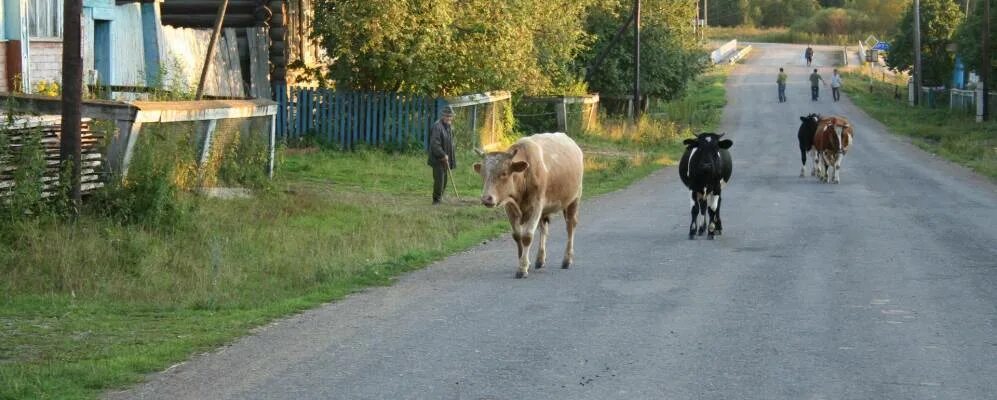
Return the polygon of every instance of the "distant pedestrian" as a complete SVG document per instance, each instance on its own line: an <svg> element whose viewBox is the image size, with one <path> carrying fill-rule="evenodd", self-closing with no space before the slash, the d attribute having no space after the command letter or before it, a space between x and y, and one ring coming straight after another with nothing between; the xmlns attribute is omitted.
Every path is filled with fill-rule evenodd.
<svg viewBox="0 0 997 400"><path fill-rule="evenodd" d="M814 51L812 47L808 45L808 46L805 51L805 55L806 63L807 66L811 66L813 58Z"/></svg>
<svg viewBox="0 0 997 400"><path fill-rule="evenodd" d="M839 74L837 69L834 69L832 78L831 83L833 101L836 102L840 100L840 89L842 85L842 79Z"/></svg>
<svg viewBox="0 0 997 400"><path fill-rule="evenodd" d="M812 101L818 101L819 95L819 83L824 83L826 86L826 83L818 73L818 69L814 69L812 74L808 77L811 83L811 89Z"/></svg>
<svg viewBox="0 0 997 400"><path fill-rule="evenodd" d="M432 125L429 140L428 165L432 167L433 171L433 179L434 183L433 187L432 204L437 205L439 204L447 184L448 169L451 170L456 168L455 154L454 150L452 130L452 123L454 116L454 111L449 105L443 109L441 117Z"/></svg>
<svg viewBox="0 0 997 400"><path fill-rule="evenodd" d="M778 90L779 102L782 103L787 101L785 92L786 90L786 82L788 77L783 68L779 68L779 73L777 79Z"/></svg>

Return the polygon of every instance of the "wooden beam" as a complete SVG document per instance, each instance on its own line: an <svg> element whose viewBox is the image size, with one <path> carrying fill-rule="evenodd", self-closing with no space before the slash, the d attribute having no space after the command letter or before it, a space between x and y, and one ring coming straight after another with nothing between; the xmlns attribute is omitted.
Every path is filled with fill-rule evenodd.
<svg viewBox="0 0 997 400"><path fill-rule="evenodd" d="M222 0L222 2L218 9L214 30L208 46L207 52L198 85L196 91L195 100L200 100L202 97L204 86L207 74L210 68L212 57L213 59L215 45L221 32L223 22L225 18L226 9L229 0Z"/></svg>
<svg viewBox="0 0 997 400"><path fill-rule="evenodd" d="M510 92L506 91L496 91L477 94L453 97L447 97L443 99L452 107L461 107L495 102L511 98Z"/></svg>

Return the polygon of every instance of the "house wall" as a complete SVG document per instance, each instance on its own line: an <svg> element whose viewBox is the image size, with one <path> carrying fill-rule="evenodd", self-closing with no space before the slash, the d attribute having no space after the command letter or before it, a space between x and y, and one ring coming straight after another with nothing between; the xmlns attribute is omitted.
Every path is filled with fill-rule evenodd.
<svg viewBox="0 0 997 400"><path fill-rule="evenodd" d="M115 17L111 24L112 52L111 56L112 64L112 85L137 86L145 86L145 61L141 7L140 3L133 3L114 7Z"/></svg>
<svg viewBox="0 0 997 400"><path fill-rule="evenodd" d="M7 67L6 49L7 43L4 41L0 41L0 92L10 92L8 84L6 77L7 77L6 65Z"/></svg>
<svg viewBox="0 0 997 400"><path fill-rule="evenodd" d="M111 77L100 76L99 81L105 84L124 86L145 86L145 69L143 30L141 6L138 2L111 7L98 7L90 9L85 9L85 17L83 23L83 65L85 78L90 74L86 71L95 71L94 58L94 20L110 20L111 40Z"/></svg>
<svg viewBox="0 0 997 400"><path fill-rule="evenodd" d="M61 70L62 42L50 40L30 40L30 52L31 56L29 66L30 72L30 79L29 83L32 88L40 81L56 82L61 84Z"/></svg>

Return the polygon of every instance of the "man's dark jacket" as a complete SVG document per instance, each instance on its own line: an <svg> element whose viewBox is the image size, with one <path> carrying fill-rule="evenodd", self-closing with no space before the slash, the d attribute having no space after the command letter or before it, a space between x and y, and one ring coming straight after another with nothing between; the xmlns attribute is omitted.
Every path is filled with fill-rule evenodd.
<svg viewBox="0 0 997 400"><path fill-rule="evenodd" d="M442 121L438 120L432 126L429 139L429 152L427 164L431 166L439 166L444 154L449 158L450 169L456 168L456 159L454 151L452 132L452 126L445 125Z"/></svg>

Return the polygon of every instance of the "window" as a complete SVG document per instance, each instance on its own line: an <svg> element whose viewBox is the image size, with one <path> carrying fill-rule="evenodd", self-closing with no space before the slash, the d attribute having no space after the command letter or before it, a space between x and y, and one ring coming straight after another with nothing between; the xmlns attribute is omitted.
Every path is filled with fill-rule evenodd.
<svg viewBox="0 0 997 400"><path fill-rule="evenodd" d="M63 0L28 0L28 29L29 37L34 38L62 38L63 34Z"/></svg>

